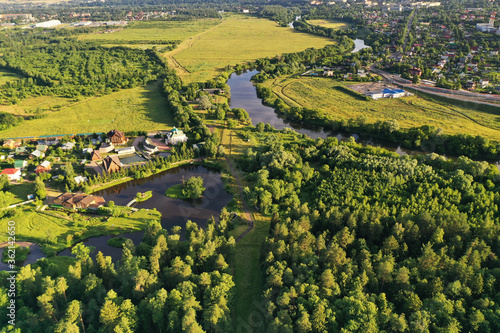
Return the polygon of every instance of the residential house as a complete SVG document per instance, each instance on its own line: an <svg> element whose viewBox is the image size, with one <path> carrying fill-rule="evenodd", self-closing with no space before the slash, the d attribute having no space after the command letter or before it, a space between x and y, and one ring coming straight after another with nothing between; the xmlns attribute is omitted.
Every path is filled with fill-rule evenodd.
<svg viewBox="0 0 500 333"><path fill-rule="evenodd" d="M1 175L7 175L9 181L16 181L20 180L21 176L21 170L16 168L5 168L1 173Z"/></svg>
<svg viewBox="0 0 500 333"><path fill-rule="evenodd" d="M54 205L59 205L65 208L76 209L96 209L106 204L105 199L101 196L97 196L89 195L78 193L64 193L54 199L52 203Z"/></svg>
<svg viewBox="0 0 500 333"><path fill-rule="evenodd" d="M27 147L25 146L21 147L16 147L15 150L15 155L27 155L28 153Z"/></svg>
<svg viewBox="0 0 500 333"><path fill-rule="evenodd" d="M83 148L82 151L83 154L88 154L86 153L91 154L93 152L93 148Z"/></svg>
<svg viewBox="0 0 500 333"><path fill-rule="evenodd" d="M105 143L102 143L98 151L100 153L108 153L114 150L115 148L113 144L114 143L103 142Z"/></svg>
<svg viewBox="0 0 500 333"><path fill-rule="evenodd" d="M172 132L167 133L166 143L172 145L176 145L179 143L185 142L189 139L187 137L183 132L183 131L178 129L174 127L171 131Z"/></svg>
<svg viewBox="0 0 500 333"><path fill-rule="evenodd" d="M146 138L143 144L144 149L150 154L157 152L158 152L158 147L152 143L150 139L148 138Z"/></svg>
<svg viewBox="0 0 500 333"><path fill-rule="evenodd" d="M15 160L14 163L14 168L23 169L27 167L28 165L28 161L26 160Z"/></svg>
<svg viewBox="0 0 500 333"><path fill-rule="evenodd" d="M37 174L50 171L51 169L51 163L49 161L45 161L36 167L35 171Z"/></svg>
<svg viewBox="0 0 500 333"><path fill-rule="evenodd" d="M126 138L124 133L120 131L116 130L113 130L107 133L107 137L112 144L123 144L127 143L128 139Z"/></svg>
<svg viewBox="0 0 500 333"><path fill-rule="evenodd" d="M488 83L490 83L488 79L480 79L479 84L480 84L482 88L484 88L490 84Z"/></svg>
<svg viewBox="0 0 500 333"><path fill-rule="evenodd" d="M67 150L65 151L72 150L74 148L75 144L74 142L67 142L63 144L61 148L63 150Z"/></svg>
<svg viewBox="0 0 500 333"><path fill-rule="evenodd" d="M102 158L99 152L100 151L94 150L91 154L91 160L94 161L101 160Z"/></svg>
<svg viewBox="0 0 500 333"><path fill-rule="evenodd" d="M52 146L60 144L58 143L60 142L58 138L52 138L48 139L42 139L37 141L37 145L41 145Z"/></svg>
<svg viewBox="0 0 500 333"><path fill-rule="evenodd" d="M466 82L465 87L467 89L475 89L476 87L476 82L475 82L471 80L470 80Z"/></svg>
<svg viewBox="0 0 500 333"><path fill-rule="evenodd" d="M36 151L37 150L41 152L46 152L48 148L48 145L37 145L36 147Z"/></svg>
<svg viewBox="0 0 500 333"><path fill-rule="evenodd" d="M79 185L80 184L88 181L88 178L86 177L81 176L77 176L73 178L77 185Z"/></svg>
<svg viewBox="0 0 500 333"><path fill-rule="evenodd" d="M422 74L422 70L419 68L414 67L410 69L409 70L409 74L412 76L421 76Z"/></svg>
<svg viewBox="0 0 500 333"><path fill-rule="evenodd" d="M119 171L123 166L117 155L114 156L107 156L103 161L102 166L103 170L109 173Z"/></svg>
<svg viewBox="0 0 500 333"><path fill-rule="evenodd" d="M125 155L134 154L135 152L135 147L133 146L130 147L120 148L115 149L115 152L119 154L117 155Z"/></svg>
<svg viewBox="0 0 500 333"><path fill-rule="evenodd" d="M37 150L36 150L34 151L30 154L31 159L32 158L34 157L37 158L43 158L45 157L45 153L41 151Z"/></svg>
<svg viewBox="0 0 500 333"><path fill-rule="evenodd" d="M19 141L17 141L9 139L3 142L3 147L6 147L12 150L13 149L20 146L21 144L21 142Z"/></svg>

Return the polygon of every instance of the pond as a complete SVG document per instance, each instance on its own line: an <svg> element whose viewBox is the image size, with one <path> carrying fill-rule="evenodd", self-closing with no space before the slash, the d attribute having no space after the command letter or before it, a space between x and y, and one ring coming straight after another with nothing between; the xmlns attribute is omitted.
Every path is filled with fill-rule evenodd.
<svg viewBox="0 0 500 333"><path fill-rule="evenodd" d="M153 197L143 202L134 204L132 207L140 209L156 209L162 214L161 223L163 228L169 230L175 226L184 227L188 220L197 223L200 227L205 228L208 220L212 217L218 218L221 210L232 199L232 195L226 192L220 174L216 171L200 165L183 165L146 178L134 180L124 183L93 193L104 197L107 201L114 201L115 205L125 206L140 192L152 191ZM202 199L196 200L169 199L165 194L166 189L192 177L203 177L205 189ZM100 251L116 260L121 258L121 249L112 247L107 244L107 240L113 237L109 236L94 237L84 241L84 245L96 247L96 252ZM118 236L130 238L137 244L141 241L143 232L124 234ZM59 255L71 255L70 249L62 251Z"/></svg>

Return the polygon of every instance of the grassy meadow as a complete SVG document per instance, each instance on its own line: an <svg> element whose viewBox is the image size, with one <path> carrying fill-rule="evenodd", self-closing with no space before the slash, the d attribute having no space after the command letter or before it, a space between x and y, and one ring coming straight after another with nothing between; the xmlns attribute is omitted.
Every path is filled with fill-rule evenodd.
<svg viewBox="0 0 500 333"><path fill-rule="evenodd" d="M175 68L182 79L183 83L198 82L203 82L217 75L226 65L234 65L264 57L272 57L282 53L297 52L311 47L320 48L333 43L331 40L313 35L297 32L287 27L281 27L275 22L265 19L261 19L246 15L230 14L225 16L222 22L218 25L184 41L173 51L165 53L171 67Z"/></svg>
<svg viewBox="0 0 500 333"><path fill-rule="evenodd" d="M184 40L192 36L200 33L219 24L221 20L215 19L202 19L204 20L180 21L153 21L135 22L129 23L124 29L111 33L93 33L80 36L79 39L84 40L104 40L109 41L111 45L114 40L126 41L147 40Z"/></svg>
<svg viewBox="0 0 500 333"><path fill-rule="evenodd" d="M93 97L61 108L57 111L49 112L45 118L26 121L20 125L0 133L0 138L64 134L87 133L108 131L111 127L126 131L154 130L168 127L172 125L171 117L165 108L165 100L157 84L121 90L101 97Z"/></svg>
<svg viewBox="0 0 500 333"><path fill-rule="evenodd" d="M349 28L349 24L345 22L333 20L325 19L317 19L315 20L307 20L307 24L308 23L312 25L316 25L321 26L326 28L341 29L345 29Z"/></svg>
<svg viewBox="0 0 500 333"><path fill-rule="evenodd" d="M22 78L23 77L19 75L4 69L0 69L0 85L2 85L8 82L16 81L17 80Z"/></svg>
<svg viewBox="0 0 500 333"><path fill-rule="evenodd" d="M381 99L374 101L366 101L358 99L336 89L336 87L343 84L326 78L308 78L284 77L279 79L266 81L263 86L271 87L274 93L285 101L289 106L302 106L321 110L335 119L347 119L365 117L367 122L385 121L395 119L402 128L416 127L424 125L432 125L438 128L442 128L446 134L455 134L468 133L472 135L479 134L490 139L500 140L500 124L497 120L499 115L465 108L443 102L439 102L414 96L394 99Z"/></svg>

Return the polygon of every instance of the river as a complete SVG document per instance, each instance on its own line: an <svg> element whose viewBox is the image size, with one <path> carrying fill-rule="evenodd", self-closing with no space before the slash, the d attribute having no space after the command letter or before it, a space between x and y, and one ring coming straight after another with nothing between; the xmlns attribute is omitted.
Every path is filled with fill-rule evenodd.
<svg viewBox="0 0 500 333"><path fill-rule="evenodd" d="M420 151L415 151L385 144L371 140L359 140L359 136L355 134L349 135L337 132L335 133L327 131L322 127L308 124L291 122L275 112L273 108L262 104L262 100L258 98L256 89L251 80L252 76L258 73L258 70L252 70L240 74L232 73L227 83L229 85L231 94L230 103L231 107L236 108L243 108L248 112L253 124L261 122L268 123L278 130L288 127L292 128L297 132L308 136L314 139L321 138L325 139L330 136L336 137L340 140L345 141L351 136L355 138L357 142L367 145L382 147L402 155L407 155L424 154Z"/></svg>

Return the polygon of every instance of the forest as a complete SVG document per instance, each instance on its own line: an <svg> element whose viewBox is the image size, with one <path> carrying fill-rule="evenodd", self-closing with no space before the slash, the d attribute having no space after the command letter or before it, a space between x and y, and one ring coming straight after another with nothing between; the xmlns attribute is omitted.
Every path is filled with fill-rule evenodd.
<svg viewBox="0 0 500 333"><path fill-rule="evenodd" d="M10 83L6 83L2 88L0 97L2 104L14 104L18 101L27 97L45 95L56 95L74 98L81 96L89 96L108 93L124 88L130 88L156 80L160 74L164 72L164 67L152 50L140 50L122 47L105 48L91 43L78 42L72 39L54 39L43 45L26 46L16 45L4 53L0 63L0 67L16 73L26 78Z"/></svg>
<svg viewBox="0 0 500 333"><path fill-rule="evenodd" d="M283 142L278 135L269 134L264 148L256 150L249 149L239 163L252 184L244 190L248 201L272 219L271 230L262 253L266 282L265 287L267 332L404 332L457 332L461 331L494 332L500 331L497 300L499 269L498 253L499 249L498 206L500 199L497 169L484 162L476 162L464 157L455 162L433 154L418 158L396 155L380 148L364 147L352 141L343 143L334 138Z"/></svg>
<svg viewBox="0 0 500 333"><path fill-rule="evenodd" d="M210 220L205 230L190 222L186 224L185 241L180 241L180 226L171 231L163 230L158 221L151 221L140 244L136 246L128 239L123 246L123 258L117 262L99 252L95 254L92 249L81 244L76 245L72 251L76 258L73 263L62 272L60 267L41 259L35 266L24 266L17 275L17 303L16 332L132 332L136 331L159 332L227 332L232 325L231 306L234 284L228 264L234 241L233 237L228 237L229 214L223 211L217 224ZM0 292L0 324L3 332L7 332L7 280L2 278Z"/></svg>

